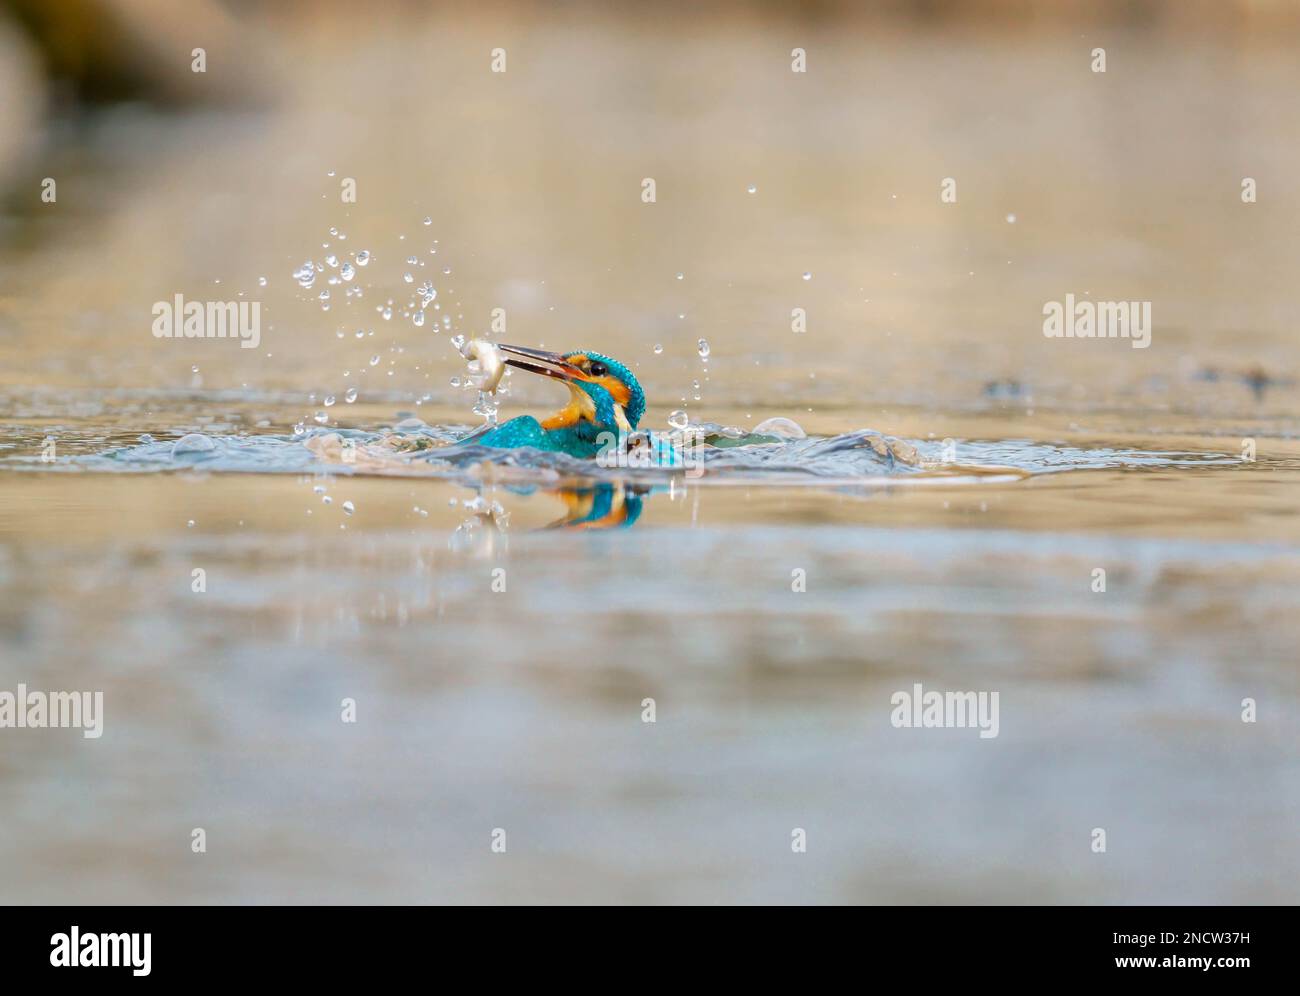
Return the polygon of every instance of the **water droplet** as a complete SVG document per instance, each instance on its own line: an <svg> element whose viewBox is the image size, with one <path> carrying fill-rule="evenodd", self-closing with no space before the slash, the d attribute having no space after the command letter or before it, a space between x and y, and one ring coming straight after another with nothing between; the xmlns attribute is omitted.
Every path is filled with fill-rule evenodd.
<svg viewBox="0 0 1300 996"><path fill-rule="evenodd" d="M802 279L809 282L812 278L812 272L806 272L802 275Z"/></svg>
<svg viewBox="0 0 1300 996"><path fill-rule="evenodd" d="M293 430L295 436L302 435L307 431L304 423L300 422L294 425Z"/></svg>
<svg viewBox="0 0 1300 996"><path fill-rule="evenodd" d="M450 380L450 385L454 388L460 388L462 385L462 379L458 376L453 376Z"/></svg>
<svg viewBox="0 0 1300 996"><path fill-rule="evenodd" d="M328 422L328 415L323 411L321 411L316 413L313 417L316 422L323 425Z"/></svg>
<svg viewBox="0 0 1300 996"><path fill-rule="evenodd" d="M326 395L323 402L326 407L330 407L334 405L336 400L334 395Z"/></svg>
<svg viewBox="0 0 1300 996"><path fill-rule="evenodd" d="M362 250L357 253L356 258L357 265L365 267L364 266L368 265L370 258L370 253L366 250Z"/></svg>
<svg viewBox="0 0 1300 996"><path fill-rule="evenodd" d="M195 520L190 519L187 523L187 527L192 528L195 524Z"/></svg>
<svg viewBox="0 0 1300 996"><path fill-rule="evenodd" d="M1017 220L1016 214L1008 214L1005 219L1008 224L1015 224Z"/></svg>
<svg viewBox="0 0 1300 996"><path fill-rule="evenodd" d="M663 350L662 344L656 343L653 348L653 352L656 354L662 354Z"/></svg>
<svg viewBox="0 0 1300 996"><path fill-rule="evenodd" d="M430 226L432 223L431 217L426 216L423 220L423 224L426 226Z"/></svg>
<svg viewBox="0 0 1300 996"><path fill-rule="evenodd" d="M259 286L266 287L268 282L267 278L264 276L258 278L258 282Z"/></svg>
<svg viewBox="0 0 1300 996"><path fill-rule="evenodd" d="M355 512L355 507L353 502L349 500L343 502L341 507L346 514L351 515Z"/></svg>
<svg viewBox="0 0 1300 996"><path fill-rule="evenodd" d="M340 274L345 281L351 281L355 275L355 270L352 264L345 262L340 269Z"/></svg>
<svg viewBox="0 0 1300 996"><path fill-rule="evenodd" d="M349 388L345 394L345 401L350 404L355 402L358 396L358 392L356 388Z"/></svg>
<svg viewBox="0 0 1300 996"><path fill-rule="evenodd" d="M333 500L331 496L326 495L322 497L322 503L327 505L332 503Z"/></svg>
<svg viewBox="0 0 1300 996"><path fill-rule="evenodd" d="M412 317L413 324L418 327L423 326L425 322L425 315L423 310L417 310Z"/></svg>
<svg viewBox="0 0 1300 996"><path fill-rule="evenodd" d="M760 435L771 435L788 439L806 438L806 432L794 421L783 417L773 417L760 423L754 427L753 432Z"/></svg>
<svg viewBox="0 0 1300 996"><path fill-rule="evenodd" d="M689 415L684 411L680 410L676 410L669 415L668 422L672 428L681 430L686 428L689 424Z"/></svg>
<svg viewBox="0 0 1300 996"><path fill-rule="evenodd" d="M379 363L380 359L379 354L373 354L369 362L369 366L375 366Z"/></svg>
<svg viewBox="0 0 1300 996"><path fill-rule="evenodd" d="M747 191L750 194L756 194L758 189L756 185L752 184L748 186Z"/></svg>
<svg viewBox="0 0 1300 996"><path fill-rule="evenodd" d="M478 398L472 409L474 413L484 417L487 423L495 425L497 421L497 413L498 403L495 398L481 389L478 393Z"/></svg>
<svg viewBox="0 0 1300 996"><path fill-rule="evenodd" d="M706 339L700 338L698 341L698 352L701 358L706 359L710 356L710 347Z"/></svg>
<svg viewBox="0 0 1300 996"><path fill-rule="evenodd" d="M413 283L414 278L411 273L407 272L408 273L404 273L403 278L404 282L408 283Z"/></svg>
<svg viewBox="0 0 1300 996"><path fill-rule="evenodd" d="M680 272L679 271L676 275L676 279L680 281L684 279L684 273Z"/></svg>

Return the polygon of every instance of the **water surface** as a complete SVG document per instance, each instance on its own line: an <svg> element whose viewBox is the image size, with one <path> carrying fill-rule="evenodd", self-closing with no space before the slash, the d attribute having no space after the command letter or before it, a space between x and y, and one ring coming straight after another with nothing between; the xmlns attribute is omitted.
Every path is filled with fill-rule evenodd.
<svg viewBox="0 0 1300 996"><path fill-rule="evenodd" d="M1293 293L1297 65L1293 50L1270 39L1114 34L1112 72L1095 79L1079 31L971 35L915 26L849 31L801 26L819 70L791 86L787 28L748 22L666 29L560 14L544 23L429 17L394 33L326 18L311 32L268 19L273 100L254 110L167 113L121 106L46 136L63 193L56 213L15 205L0 245L0 688L103 689L106 732L0 731L0 899L11 902L818 902L1294 902L1300 884L1300 692L1295 649L1300 643L1300 407ZM322 461L303 440L341 432L373 445L416 418L441 442L477 423L451 336L483 334L498 306L509 313L504 341L605 352L631 364L652 401L646 424L662 430L674 409L725 428L786 416L816 438L774 450L719 451L700 480L534 459ZM1153 301L1153 345L1044 339L1040 308L1068 293ZM263 302L263 344L153 339L149 307L178 293ZM892 728L889 697L915 685L1000 693L1000 734ZM563 392L516 375L501 414L553 411ZM922 463L890 465L862 430L907 442ZM1247 209L1236 193L1248 168L1269 199ZM504 80L480 65L497 43L513 52ZM936 194L947 175L960 181L956 206ZM308 259L320 268L310 289L292 276ZM646 174L659 180L657 204L638 199ZM342 205L337 184L350 175L361 198ZM192 828L207 829L208 853L190 853ZM439 292L416 326L419 287ZM488 848L495 827L508 830L507 854ZM794 827L807 830L808 853L791 853ZM352 281L328 283L365 250Z"/></svg>

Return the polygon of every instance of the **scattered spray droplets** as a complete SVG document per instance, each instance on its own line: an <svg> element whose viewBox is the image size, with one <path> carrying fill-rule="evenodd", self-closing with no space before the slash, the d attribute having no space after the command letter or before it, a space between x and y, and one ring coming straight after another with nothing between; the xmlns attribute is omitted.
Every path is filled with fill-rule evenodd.
<svg viewBox="0 0 1300 996"><path fill-rule="evenodd" d="M492 395L480 390L475 404L472 409L474 413L482 416L488 425L495 425L497 421L498 402Z"/></svg>
<svg viewBox="0 0 1300 996"><path fill-rule="evenodd" d="M351 263L347 263L345 262L340 269L340 274L345 281L351 281L355 275L355 269Z"/></svg>

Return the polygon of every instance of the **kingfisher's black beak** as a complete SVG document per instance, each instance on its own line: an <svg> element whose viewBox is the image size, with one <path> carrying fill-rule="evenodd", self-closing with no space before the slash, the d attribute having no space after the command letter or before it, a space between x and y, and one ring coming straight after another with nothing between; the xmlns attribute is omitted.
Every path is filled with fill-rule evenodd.
<svg viewBox="0 0 1300 996"><path fill-rule="evenodd" d="M568 382L587 379L586 374L578 367L570 363L560 354L543 350L502 344L498 344L497 349L501 352L504 363L513 367Z"/></svg>

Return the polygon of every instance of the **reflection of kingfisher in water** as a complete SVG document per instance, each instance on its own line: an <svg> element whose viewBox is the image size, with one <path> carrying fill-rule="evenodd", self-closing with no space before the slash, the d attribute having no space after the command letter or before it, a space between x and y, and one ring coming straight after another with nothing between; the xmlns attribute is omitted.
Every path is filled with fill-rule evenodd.
<svg viewBox="0 0 1300 996"><path fill-rule="evenodd" d="M557 496L566 506L566 514L547 525L545 529L589 530L619 529L632 526L640 517L644 500L655 491L668 489L642 485L630 485L620 480L546 489L542 493ZM464 508L473 515L455 531L459 535L481 530L484 536L503 535L508 515L499 502L487 500L481 495L464 503ZM508 486L506 490L521 496L529 496L539 492L535 486Z"/></svg>
<svg viewBox="0 0 1300 996"><path fill-rule="evenodd" d="M582 530L626 528L632 526L640 516L644 497L653 489L646 488L638 489L630 487L621 482L599 482L590 486L561 489L555 492L565 503L568 513L548 528L578 529Z"/></svg>
<svg viewBox="0 0 1300 996"><path fill-rule="evenodd" d="M608 442L634 432L646 408L645 395L636 378L626 366L601 354L579 351L562 354L515 346L497 345L504 364L559 380L569 386L570 402L554 415L541 421L531 416L520 416L461 441L496 448L531 447L581 458L594 458Z"/></svg>

